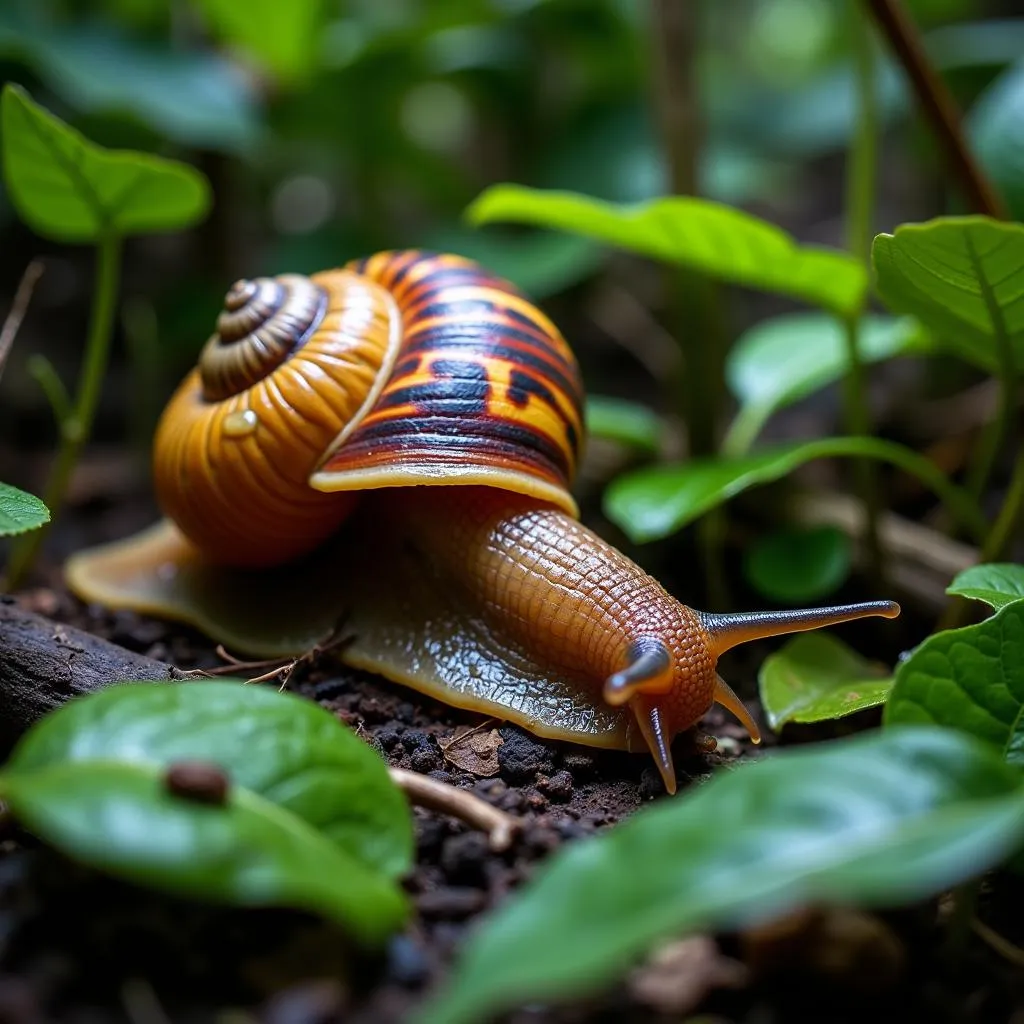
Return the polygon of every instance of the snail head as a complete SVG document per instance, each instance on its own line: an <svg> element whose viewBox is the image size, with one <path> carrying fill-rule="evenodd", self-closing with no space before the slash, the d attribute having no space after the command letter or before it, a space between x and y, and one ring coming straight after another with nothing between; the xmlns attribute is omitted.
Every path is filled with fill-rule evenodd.
<svg viewBox="0 0 1024 1024"><path fill-rule="evenodd" d="M624 667L607 678L603 688L604 700L614 706L628 705L633 712L639 731L654 757L668 792L675 793L676 782L670 744L676 734L693 726L715 702L732 712L747 730L754 744L761 742L759 728L747 708L717 672L718 657L736 645L759 639L819 628L869 616L896 617L901 609L894 601L879 601L859 604L789 611L724 614L702 613L680 605L680 621L675 627L633 640L624 651Z"/></svg>

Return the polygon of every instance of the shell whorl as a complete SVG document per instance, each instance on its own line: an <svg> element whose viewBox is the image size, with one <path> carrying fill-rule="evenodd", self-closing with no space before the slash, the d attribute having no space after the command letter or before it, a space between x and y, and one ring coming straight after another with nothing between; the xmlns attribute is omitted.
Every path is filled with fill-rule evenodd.
<svg viewBox="0 0 1024 1024"><path fill-rule="evenodd" d="M218 317L216 331L207 342L200 356L199 366L204 398L208 401L220 401L243 391L271 373L287 359L319 325L327 308L327 293L309 278L295 273L277 277L235 281L225 297L224 308Z"/></svg>

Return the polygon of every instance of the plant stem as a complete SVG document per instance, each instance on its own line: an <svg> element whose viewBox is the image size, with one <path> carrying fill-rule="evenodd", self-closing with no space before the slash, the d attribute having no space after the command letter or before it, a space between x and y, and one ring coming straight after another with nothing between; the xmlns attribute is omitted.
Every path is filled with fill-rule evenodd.
<svg viewBox="0 0 1024 1024"><path fill-rule="evenodd" d="M19 283L11 308L0 330L0 377L2 375L15 338L28 308L34 288L43 271L43 265L39 260L33 260L26 268Z"/></svg>
<svg viewBox="0 0 1024 1024"><path fill-rule="evenodd" d="M107 365L117 298L121 242L120 236L107 232L98 243L93 302L84 359L80 373L73 414L61 426L60 447L42 498L55 519L62 503L71 476L83 446L90 434ZM49 527L25 535L12 551L7 580L9 589L16 589L31 569Z"/></svg>
<svg viewBox="0 0 1024 1024"><path fill-rule="evenodd" d="M1024 513L1024 446L1021 447L1016 459L1008 491L996 520L992 527L982 548L980 559L981 563L997 561L1002 557L1012 541Z"/></svg>
<svg viewBox="0 0 1024 1024"><path fill-rule="evenodd" d="M858 104L857 125L847 164L846 193L845 201L847 248L869 271L874 212L878 125L873 44L869 23L860 15L858 0L850 0L850 18L854 47ZM866 387L866 375L859 347L859 328L862 310L843 321L848 367L843 383L846 431L851 434L865 436L872 434L872 426ZM865 510L864 540L869 574L874 585L880 589L884 584L884 554L879 532L880 500L877 467L865 458L854 464L856 488Z"/></svg>
<svg viewBox="0 0 1024 1024"><path fill-rule="evenodd" d="M975 159L968 145L962 129L960 115L953 97L927 55L916 27L900 0L864 0L911 83L924 118L929 124L970 206L977 211L999 219L1009 219L1004 202Z"/></svg>

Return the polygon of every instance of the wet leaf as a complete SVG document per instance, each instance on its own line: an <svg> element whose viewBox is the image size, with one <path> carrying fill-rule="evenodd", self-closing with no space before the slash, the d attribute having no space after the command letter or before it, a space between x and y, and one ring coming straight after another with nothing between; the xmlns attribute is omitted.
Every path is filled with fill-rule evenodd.
<svg viewBox="0 0 1024 1024"><path fill-rule="evenodd" d="M5 770L21 775L56 766L104 761L164 768L181 760L204 759L220 764L236 785L258 795L302 819L364 865L392 878L403 874L411 865L413 849L411 818L405 798L389 779L387 768L377 753L316 703L274 689L230 681L200 681L188 683L132 683L113 686L63 706L38 723L17 745Z"/></svg>
<svg viewBox="0 0 1024 1024"><path fill-rule="evenodd" d="M923 224L902 224L892 235L882 234L875 238L872 253L879 293L891 311L915 315L935 333L936 339L962 358L991 372L999 372L1000 346L1006 345L1012 353L1018 370L1024 369L1024 275L1019 271L1024 262L1024 225L1003 223L979 216L939 218Z"/></svg>
<svg viewBox="0 0 1024 1024"><path fill-rule="evenodd" d="M938 729L901 729L775 754L717 777L675 799L660 802L599 837L575 843L553 857L535 879L482 923L466 944L450 984L416 1019L419 1024L463 1024L523 1003L565 999L608 986L649 950L669 937L749 925L813 903L884 905L908 903L974 876L1013 853L1024 840L1024 781L983 745L962 734Z"/></svg>
<svg viewBox="0 0 1024 1024"><path fill-rule="evenodd" d="M878 438L860 437L837 437L772 447L751 455L692 460L684 463L657 465L636 470L619 477L605 492L604 511L634 542L647 542L668 536L712 509L751 487L779 480L813 459L836 456L872 458L890 462L912 473L941 496L970 528L983 536L988 527L980 512L950 487L947 479L934 465L902 446Z"/></svg>
<svg viewBox="0 0 1024 1024"><path fill-rule="evenodd" d="M124 150L108 150L95 144L33 102L21 88L7 84L2 96L3 164L7 189L19 214L32 229L48 239L65 242L94 242L107 233L122 235L177 230L198 222L206 213L210 203L210 188L204 176L188 165L147 154Z"/></svg>
<svg viewBox="0 0 1024 1024"><path fill-rule="evenodd" d="M168 791L161 768L152 763L107 760L51 763L32 771L0 772L0 793L13 814L27 829L76 860L136 882L187 895L244 906L284 906L314 912L335 920L362 943L378 945L402 924L407 912L406 900L394 883L360 863L300 818L241 785L234 787L221 807L176 797Z"/></svg>
<svg viewBox="0 0 1024 1024"><path fill-rule="evenodd" d="M1007 605L983 623L938 633L929 637L898 665L884 720L887 725L934 723L966 732L989 744L1006 760L1019 767L1024 766L1024 600Z"/></svg>
<svg viewBox="0 0 1024 1024"><path fill-rule="evenodd" d="M849 254L797 243L780 228L731 207L692 197L662 198L635 205L618 205L569 192L538 190L507 184L490 187L468 208L467 215L474 224L509 221L568 231L663 261L679 264L728 282L797 298L847 316L860 311L867 286L865 271Z"/></svg>
<svg viewBox="0 0 1024 1024"><path fill-rule="evenodd" d="M978 156L995 185L1000 189L1016 220L1024 219L1024 61L1019 61L1000 75L977 100L969 114L967 125ZM1024 51L1018 41L1018 55Z"/></svg>
<svg viewBox="0 0 1024 1024"><path fill-rule="evenodd" d="M749 582L764 596L781 603L805 602L828 596L841 586L849 574L851 562L851 541L845 532L832 526L789 527L776 530L759 539L746 551L743 569Z"/></svg>
<svg viewBox="0 0 1024 1024"><path fill-rule="evenodd" d="M615 441L639 451L654 454L658 451L661 434L661 421L655 412L647 406L626 400L593 394L587 398L586 417L588 435Z"/></svg>
<svg viewBox="0 0 1024 1024"><path fill-rule="evenodd" d="M957 574L945 593L952 595L957 595L985 602L997 611L1006 605L1024 598L1024 566L1005 563L989 563L971 567Z"/></svg>
<svg viewBox="0 0 1024 1024"><path fill-rule="evenodd" d="M8 484L0 482L0 536L9 536L24 533L38 528L50 520L50 512L40 499Z"/></svg>
<svg viewBox="0 0 1024 1024"><path fill-rule="evenodd" d="M881 666L862 657L855 651L837 639L824 633L806 633L791 639L764 661L759 672L760 697L770 725L775 731L787 722L808 723L832 720L884 703L893 683L891 673Z"/></svg>

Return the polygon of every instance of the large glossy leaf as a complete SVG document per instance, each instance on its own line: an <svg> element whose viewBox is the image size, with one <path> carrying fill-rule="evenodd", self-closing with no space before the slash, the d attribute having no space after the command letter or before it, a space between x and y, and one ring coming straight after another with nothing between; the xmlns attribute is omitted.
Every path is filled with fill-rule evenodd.
<svg viewBox="0 0 1024 1024"><path fill-rule="evenodd" d="M1024 599L1024 566L1004 563L989 563L971 567L957 574L945 593L966 597L986 602L997 611L1006 605L1018 600Z"/></svg>
<svg viewBox="0 0 1024 1024"><path fill-rule="evenodd" d="M860 310L866 288L866 275L858 262L842 252L798 244L779 227L716 202L689 197L669 197L635 205L617 205L569 192L536 190L514 185L497 185L486 190L469 208L466 215L476 224L510 221L569 231L667 262L680 264L729 282L797 298L847 316Z"/></svg>
<svg viewBox="0 0 1024 1024"><path fill-rule="evenodd" d="M96 145L33 102L22 89L7 84L2 96L3 164L8 193L22 218L38 233L53 240L68 242L94 242L105 233L124 235L181 229L198 221L205 215L210 203L210 190L204 175L184 164L142 153L108 150Z"/></svg>
<svg viewBox="0 0 1024 1024"><path fill-rule="evenodd" d="M709 783L643 811L603 836L571 845L468 939L449 988L418 1018L419 1024L479 1022L500 1008L566 997L609 985L658 941L705 929L733 928L822 901L882 905L906 903L978 874L1014 852L1024 840L1024 793L1021 778L982 745L952 731L903 729L777 754L712 779Z"/></svg>
<svg viewBox="0 0 1024 1024"><path fill-rule="evenodd" d="M413 848L412 828L406 799L390 780L386 766L377 753L317 704L271 688L226 681L205 681L189 683L134 683L118 685L64 705L33 728L15 748L6 771L25 774L53 766L107 761L163 767L180 760L209 759L223 767L235 783L300 817L370 868L396 878L410 867Z"/></svg>
<svg viewBox="0 0 1024 1024"><path fill-rule="evenodd" d="M46 506L40 499L8 484L0 482L0 536L10 536L36 529L50 520L50 513Z"/></svg>
<svg viewBox="0 0 1024 1024"><path fill-rule="evenodd" d="M1001 74L979 99L971 111L968 121L968 129L978 156L993 181L1002 193L1017 220L1024 220L1024 59ZM1024 52L1023 45L1017 54Z"/></svg>
<svg viewBox="0 0 1024 1024"><path fill-rule="evenodd" d="M845 376L849 364L844 326L834 317L813 312L783 314L763 321L741 335L727 356L726 375L729 386L741 406L731 437L742 437L741 447L747 446L772 413ZM867 315L861 318L858 334L858 351L863 362L872 363L903 355L927 351L931 348L930 338L913 319Z"/></svg>
<svg viewBox="0 0 1024 1024"><path fill-rule="evenodd" d="M1024 767L1024 601L1008 605L983 623L933 634L896 667L895 682L886 706L885 721L888 725L935 723L964 731L988 743L1013 764Z"/></svg>
<svg viewBox="0 0 1024 1024"><path fill-rule="evenodd" d="M110 761L52 763L30 772L0 773L0 794L14 816L33 833L77 860L133 881L200 898L251 906L284 906L316 912L338 922L362 943L378 944L401 925L407 913L406 900L393 882L363 865L295 815L244 788L234 787L221 807L184 799L169 792L160 768L152 764Z"/></svg>
<svg viewBox="0 0 1024 1024"><path fill-rule="evenodd" d="M940 218L924 224L901 225L893 235L881 234L874 241L872 253L879 294L893 312L914 314L935 332L936 339L967 360L989 371L999 371L1001 345L1011 349L1019 371L1024 365L1024 225L997 222L981 216Z"/></svg>
<svg viewBox="0 0 1024 1024"><path fill-rule="evenodd" d="M657 452L662 431L660 419L650 407L626 400L605 396L593 395L588 397L586 407L586 419L588 436L613 440L642 452L652 454Z"/></svg>
<svg viewBox="0 0 1024 1024"><path fill-rule="evenodd" d="M904 447L876 438L839 437L773 447L755 454L731 458L714 458L643 468L619 477L605 492L604 506L606 514L636 542L652 541L669 535L731 498L754 486L778 480L814 459L832 456L858 456L892 462L915 475L942 497L969 527L982 537L988 526L980 513L945 477L934 465Z"/></svg>
<svg viewBox="0 0 1024 1024"><path fill-rule="evenodd" d="M761 701L771 727L776 730L788 722L811 723L835 719L884 703L892 684L891 674L882 666L869 661L834 637L823 633L808 633L793 638L763 662L758 675Z"/></svg>
<svg viewBox="0 0 1024 1024"><path fill-rule="evenodd" d="M164 136L182 144L235 153L251 148L260 138L256 91L250 79L235 65L218 54L179 47L175 49L134 40L109 25L82 25L66 28L18 18L14 10L0 11L0 53L28 63L44 82L71 107L85 113L133 115Z"/></svg>
<svg viewBox="0 0 1024 1024"><path fill-rule="evenodd" d="M805 603L822 599L837 590L848 576L851 562L851 541L849 535L831 525L810 527L782 527L757 539L745 552L743 567L747 579L762 595L780 603Z"/></svg>

